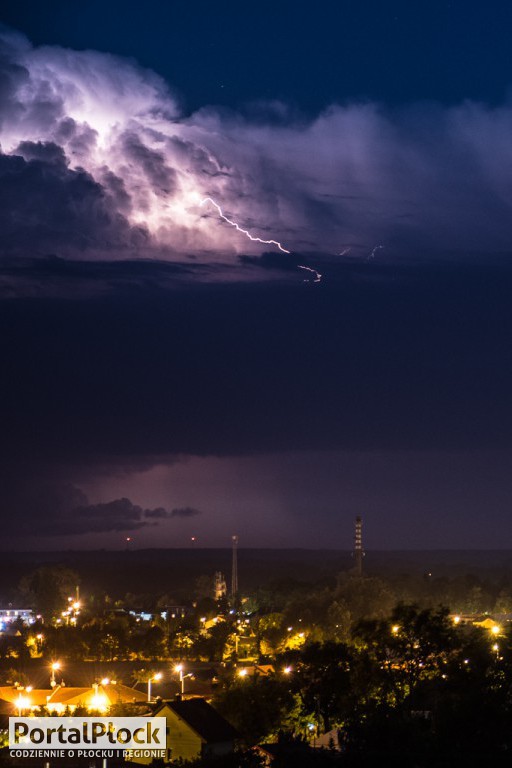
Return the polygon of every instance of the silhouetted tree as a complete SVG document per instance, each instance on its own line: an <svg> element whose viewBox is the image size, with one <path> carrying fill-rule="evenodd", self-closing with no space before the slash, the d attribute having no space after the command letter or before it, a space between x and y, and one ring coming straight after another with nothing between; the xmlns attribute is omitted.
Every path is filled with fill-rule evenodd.
<svg viewBox="0 0 512 768"><path fill-rule="evenodd" d="M41 566L21 580L19 589L29 603L46 621L50 621L53 617L59 616L67 604L69 596L74 594L75 587L79 584L78 574L69 568L62 566Z"/></svg>

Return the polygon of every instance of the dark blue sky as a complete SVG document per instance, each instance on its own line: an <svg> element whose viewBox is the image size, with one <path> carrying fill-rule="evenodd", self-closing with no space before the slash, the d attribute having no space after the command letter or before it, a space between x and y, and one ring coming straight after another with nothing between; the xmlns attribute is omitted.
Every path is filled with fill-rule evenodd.
<svg viewBox="0 0 512 768"><path fill-rule="evenodd" d="M208 104L237 106L259 99L283 99L306 111L319 111L330 103L358 99L369 99L395 104L426 99L449 103L470 99L492 103L504 101L510 90L512 11L506 0L484 3L474 0L323 0L312 3L264 0L243 3L230 0L187 2L176 0L119 0L76 2L65 0L18 0L2 11L3 22L25 32L35 44L56 44L78 49L90 48L136 58L139 63L160 73L177 89L189 111Z"/></svg>

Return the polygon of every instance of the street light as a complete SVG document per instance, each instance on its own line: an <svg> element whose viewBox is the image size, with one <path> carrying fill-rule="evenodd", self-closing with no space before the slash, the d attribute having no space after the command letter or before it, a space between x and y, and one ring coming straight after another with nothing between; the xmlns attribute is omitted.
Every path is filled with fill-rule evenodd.
<svg viewBox="0 0 512 768"><path fill-rule="evenodd" d="M59 670L60 670L61 667L60 662L53 662L51 665L51 675L50 684L53 689L57 685L56 681L55 672Z"/></svg>
<svg viewBox="0 0 512 768"><path fill-rule="evenodd" d="M189 677L193 677L192 673L183 674L184 670L183 664L179 664L174 667L174 671L179 674L179 678L181 694L184 695L185 685L185 679Z"/></svg>
<svg viewBox="0 0 512 768"><path fill-rule="evenodd" d="M156 682L162 679L162 673L158 672L160 673L156 673L148 678L147 685L147 701L150 702L151 700L151 684L152 682Z"/></svg>

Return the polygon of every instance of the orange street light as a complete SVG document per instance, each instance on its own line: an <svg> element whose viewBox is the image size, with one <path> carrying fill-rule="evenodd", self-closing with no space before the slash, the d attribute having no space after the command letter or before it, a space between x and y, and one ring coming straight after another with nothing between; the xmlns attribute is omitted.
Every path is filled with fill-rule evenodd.
<svg viewBox="0 0 512 768"><path fill-rule="evenodd" d="M148 678L147 685L147 701L150 702L151 700L151 686L152 682L157 682L162 679L163 676L161 672L158 672Z"/></svg>
<svg viewBox="0 0 512 768"><path fill-rule="evenodd" d="M59 670L60 670L61 666L60 662L53 662L51 665L51 674L50 683L52 688L56 686L56 681L55 672Z"/></svg>

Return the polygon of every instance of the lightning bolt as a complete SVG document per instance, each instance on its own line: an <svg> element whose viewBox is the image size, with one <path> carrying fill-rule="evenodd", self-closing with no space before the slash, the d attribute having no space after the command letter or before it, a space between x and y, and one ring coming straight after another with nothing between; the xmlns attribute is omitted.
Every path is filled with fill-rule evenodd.
<svg viewBox="0 0 512 768"><path fill-rule="evenodd" d="M249 231L242 228L234 221L228 218L223 212L219 204L210 197L206 197L200 201L200 205L202 206L209 203L215 207L220 217L239 232L245 235L251 241L269 245L275 245L282 253L290 254L290 251L284 248L281 243L275 240L266 240L252 235Z"/></svg>
<svg viewBox="0 0 512 768"><path fill-rule="evenodd" d="M385 246L381 245L376 245L372 250L369 255L368 254L367 261L368 261L375 258L377 252L380 250L385 248Z"/></svg>
<svg viewBox="0 0 512 768"><path fill-rule="evenodd" d="M312 268L305 265L297 265L297 268L308 271L314 275L313 281L312 282L316 283L321 282L322 278L322 274L320 273L316 270Z"/></svg>
<svg viewBox="0 0 512 768"><path fill-rule="evenodd" d="M235 228L239 232L245 235L250 241L270 245L274 245L282 252L286 254L292 253L283 246L280 242L272 239L266 240L253 235L247 230L242 228L236 221L234 221L225 215L220 205L210 197L205 197L200 201L200 205L202 206L209 203L216 209L220 217L231 226ZM313 282L317 283L322 281L322 274L316 270L305 265L297 265L297 268L310 272L314 275Z"/></svg>

